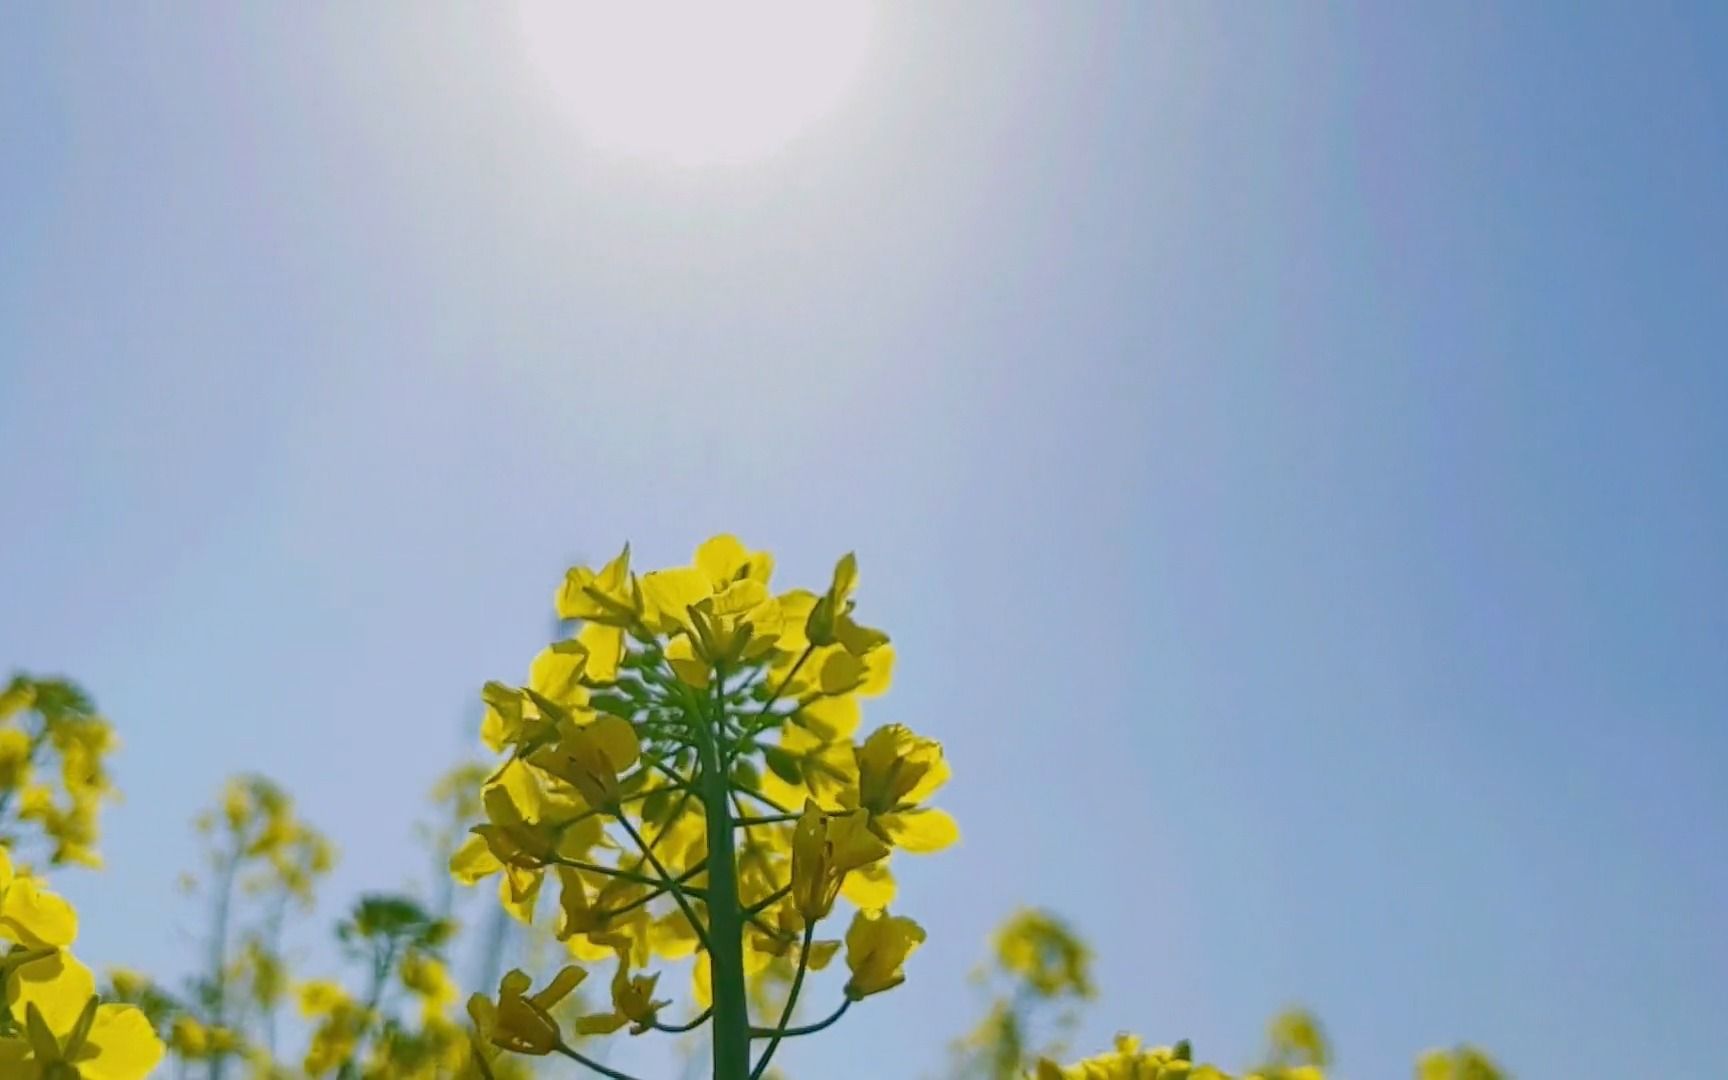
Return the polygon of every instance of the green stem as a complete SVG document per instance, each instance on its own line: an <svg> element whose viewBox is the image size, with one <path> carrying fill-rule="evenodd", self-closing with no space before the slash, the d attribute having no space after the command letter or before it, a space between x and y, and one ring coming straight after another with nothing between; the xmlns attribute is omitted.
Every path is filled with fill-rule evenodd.
<svg viewBox="0 0 1728 1080"><path fill-rule="evenodd" d="M786 885L777 889L766 897L745 909L747 914L752 916L759 915L790 894L792 886Z"/></svg>
<svg viewBox="0 0 1728 1080"><path fill-rule="evenodd" d="M713 1080L750 1080L750 1026L747 990L743 960L744 912L740 902L730 798L729 765L719 743L720 717L704 715L706 710L692 706L692 723L703 756L702 789L708 845L709 882L707 892L709 947L713 1003Z"/></svg>
<svg viewBox="0 0 1728 1080"><path fill-rule="evenodd" d="M695 1030L710 1019L713 1013L712 1007L704 1010L691 1020L685 1023L673 1025L665 1024L656 1021L651 1025L653 1029L665 1033L676 1034L685 1033Z"/></svg>
<svg viewBox="0 0 1728 1080"><path fill-rule="evenodd" d="M213 933L211 945L210 974L211 984L210 1021L213 1028L222 1028L226 1025L227 951L233 889L242 851L242 838L236 834L232 851L228 854L219 871L219 882L213 919ZM226 1054L218 1052L211 1057L209 1073L210 1080L221 1080L226 1071Z"/></svg>
<svg viewBox="0 0 1728 1080"><path fill-rule="evenodd" d="M836 1010L823 1020L810 1024L797 1027L783 1027L771 1032L758 1029L753 1030L753 1034L758 1037L766 1037L770 1035L787 1038L799 1037L817 1033L833 1025L843 1016L852 1004L852 999L846 998Z"/></svg>
<svg viewBox="0 0 1728 1080"><path fill-rule="evenodd" d="M638 1080L629 1074L609 1068L560 1043L554 1049L559 1053L575 1061L596 1073L612 1080Z"/></svg>
<svg viewBox="0 0 1728 1080"><path fill-rule="evenodd" d="M558 865L570 867L584 872L618 879L653 888L660 888L665 886L669 880L683 880L666 877L663 868L658 866L658 859L654 860L655 868L660 871L663 877L655 877L617 868L608 867L586 861L555 857L552 861ZM704 890L693 887L684 887L680 890L686 895L692 895L705 900ZM634 830L626 826L634 835Z"/></svg>
<svg viewBox="0 0 1728 1080"><path fill-rule="evenodd" d="M815 650L814 644L808 644L796 660L794 664L753 718L750 727L756 728L777 702Z"/></svg>
<svg viewBox="0 0 1728 1080"><path fill-rule="evenodd" d="M660 878L659 885L670 890L679 907L703 946L707 947L709 943L708 934L689 901L689 894L705 896L703 891L683 886L667 870L638 831L621 812L616 818L640 849Z"/></svg>
<svg viewBox="0 0 1728 1080"><path fill-rule="evenodd" d="M737 826L745 828L787 823L799 820L800 814L788 812L779 814L762 816L741 816L736 819Z"/></svg>
<svg viewBox="0 0 1728 1080"><path fill-rule="evenodd" d="M759 1080L763 1075L780 1043L789 1033L788 1027L794 1012L808 968L815 927L813 921L806 925L802 938L797 967L780 1020L767 1047L751 1075L750 1080Z"/></svg>

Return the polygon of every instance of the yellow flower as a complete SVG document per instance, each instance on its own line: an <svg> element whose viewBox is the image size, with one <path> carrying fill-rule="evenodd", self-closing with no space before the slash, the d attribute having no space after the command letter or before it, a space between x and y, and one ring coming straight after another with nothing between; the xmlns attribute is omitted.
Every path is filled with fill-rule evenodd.
<svg viewBox="0 0 1728 1080"><path fill-rule="evenodd" d="M560 883L559 903L562 915L555 936L566 942L572 953L580 959L601 960L622 950L634 950L638 935L644 934L648 916L646 905L638 905L625 916L613 917L605 905L597 906L590 902L587 884L581 872L571 867L556 867ZM642 887L633 883L613 882L601 897L616 897L625 890L641 891ZM614 899L611 906L618 906L629 901Z"/></svg>
<svg viewBox="0 0 1728 1080"><path fill-rule="evenodd" d="M34 1004L25 1007L25 1037L0 1039L0 1065L8 1066L5 1076L18 1080L140 1080L150 1074L166 1051L140 1010L130 1006L101 1004L91 995L61 1036Z"/></svg>
<svg viewBox="0 0 1728 1080"><path fill-rule="evenodd" d="M10 728L0 729L0 791L10 791L22 786L28 781L31 770L31 759L34 749L32 741L28 734L19 728Z"/></svg>
<svg viewBox="0 0 1728 1080"><path fill-rule="evenodd" d="M853 605L850 597L857 585L857 566L855 554L849 553L840 559L835 568L829 589L811 605L804 627L805 636L809 644L818 648L838 644L852 657L861 657L887 642L887 636L880 631L858 625L850 618Z"/></svg>
<svg viewBox="0 0 1728 1080"><path fill-rule="evenodd" d="M424 1018L440 1017L458 997L458 990L443 964L435 956L419 951L410 951L401 961L398 973L403 986L421 999Z"/></svg>
<svg viewBox="0 0 1728 1080"><path fill-rule="evenodd" d="M939 851L958 840L958 829L950 815L941 810L917 806L945 783L950 774L939 743L916 735L903 725L891 724L877 730L855 752L858 775L856 790L841 793L842 804L868 810L873 830L893 845L914 853Z"/></svg>
<svg viewBox="0 0 1728 1080"><path fill-rule="evenodd" d="M555 607L561 619L577 619L624 628L631 626L639 620L643 611L642 593L629 571L630 549L627 543L621 553L597 573L584 566L571 567L555 596Z"/></svg>
<svg viewBox="0 0 1728 1080"><path fill-rule="evenodd" d="M519 1053L538 1055L549 1054L561 1044L561 1031L549 1012L586 978L586 971L576 966L567 966L558 972L546 987L534 994L528 993L532 983L530 977L519 969L508 972L501 981L496 1005L479 994L470 999L469 1012L486 1038L499 1047Z"/></svg>
<svg viewBox="0 0 1728 1080"><path fill-rule="evenodd" d="M583 1034L606 1034L617 1030L627 1023L631 1024L631 1034L640 1034L650 1029L657 1020L659 1010L670 1002L662 1000L654 1000L653 996L660 974L633 976L629 974L627 954L620 952L618 968L611 985L613 1008L612 1012L581 1017L576 1023L576 1030Z"/></svg>
<svg viewBox="0 0 1728 1080"><path fill-rule="evenodd" d="M558 743L537 752L529 761L537 767L571 784L591 807L616 811L621 793L620 774L634 765L640 757L640 743L631 722L616 716L605 715L588 724L574 726L565 732Z"/></svg>
<svg viewBox="0 0 1728 1080"><path fill-rule="evenodd" d="M1311 1014L1299 1009L1291 1009L1275 1017L1269 1026L1270 1051L1268 1065L1270 1069L1306 1066L1326 1066L1330 1057L1330 1050L1317 1021Z"/></svg>
<svg viewBox="0 0 1728 1080"><path fill-rule="evenodd" d="M1053 998L1070 995L1088 999L1095 993L1090 971L1092 956L1090 949L1065 922L1044 910L1022 909L1009 918L993 935L997 965L1042 997Z"/></svg>
<svg viewBox="0 0 1728 1080"><path fill-rule="evenodd" d="M316 1076L344 1066L354 1057L360 1041L371 1021L371 1014L363 1005L351 998L339 984L326 980L314 980L301 985L299 995L302 1014L319 1020L312 1033L303 1062L306 1074ZM211 1031L212 1049L216 1049L216 1041L221 1035L221 1031Z"/></svg>
<svg viewBox="0 0 1728 1080"><path fill-rule="evenodd" d="M1112 1051L1083 1060L1065 1068L1043 1058L1038 1062L1035 1074L1036 1080L1230 1080L1226 1074L1212 1066L1192 1064L1190 1050L1185 1042L1173 1047L1142 1048L1139 1039L1130 1035L1119 1035ZM1321 1080L1319 1076L1303 1077L1281 1075L1278 1080ZM1252 1076L1242 1080L1256 1080Z"/></svg>
<svg viewBox="0 0 1728 1080"><path fill-rule="evenodd" d="M1417 1065L1417 1080L1502 1080L1504 1074L1487 1055L1472 1047L1464 1046L1451 1051L1429 1051L1421 1056Z"/></svg>
<svg viewBox="0 0 1728 1080"><path fill-rule="evenodd" d="M844 988L847 997L855 1001L900 985L905 978L902 968L906 959L925 939L925 931L910 918L892 916L882 911L859 911L846 934L846 962L853 975Z"/></svg>
<svg viewBox="0 0 1728 1080"><path fill-rule="evenodd" d="M535 770L524 761L508 761L482 791L482 805L490 821L473 829L476 838L467 842L452 855L451 870L458 879L471 883L502 869L501 896L512 916L526 923L530 919L545 867L555 854L577 859L602 838L602 822L579 800L546 791Z"/></svg>
<svg viewBox="0 0 1728 1080"><path fill-rule="evenodd" d="M205 1025L189 1015L182 1014L174 1018L169 1032L169 1043L176 1053L182 1057L194 1060L202 1059L208 1052L210 1041L209 1032Z"/></svg>
<svg viewBox="0 0 1728 1080"><path fill-rule="evenodd" d="M77 933L76 915L70 905L59 896L41 887L39 881L30 875L15 871L9 853L0 846L0 938L28 947L64 947L71 944Z"/></svg>
<svg viewBox="0 0 1728 1080"><path fill-rule="evenodd" d="M754 581L764 586L768 584L774 565L773 555L765 551L750 551L732 534L719 534L702 543L697 549L694 558L694 565L707 576L712 589L719 591L739 580Z"/></svg>
<svg viewBox="0 0 1728 1080"><path fill-rule="evenodd" d="M149 1074L166 1050L140 1011L132 1006L99 1003L90 971L65 952L56 952L14 967L7 975L4 998L13 1017L25 1017L26 1039L0 1040L0 1063L22 1062L19 1076L55 1080L137 1080Z"/></svg>
<svg viewBox="0 0 1728 1080"><path fill-rule="evenodd" d="M863 810L837 815L826 815L808 800L792 837L791 894L793 905L801 916L813 922L828 915L848 873L889 855L889 847L869 831L869 814Z"/></svg>

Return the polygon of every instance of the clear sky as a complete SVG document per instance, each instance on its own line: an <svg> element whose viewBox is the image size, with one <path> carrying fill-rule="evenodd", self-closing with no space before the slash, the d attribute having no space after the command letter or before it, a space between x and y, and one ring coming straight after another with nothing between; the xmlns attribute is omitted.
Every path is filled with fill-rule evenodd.
<svg viewBox="0 0 1728 1080"><path fill-rule="evenodd" d="M800 1075L862 1080L926 1073L978 1005L964 979L992 922L1023 901L1053 906L1101 946L1102 999L1083 1031L1092 1044L1127 1026L1240 1064L1275 1008L1301 1000L1323 1015L1355 1080L1404 1075L1417 1048L1471 1037L1527 1078L1587 1075L1604 1055L1653 1076L1715 1076L1728 974L1728 8L1722 4L897 5L881 11L860 77L836 109L768 158L686 168L594 148L528 65L518 28L494 6L258 5L9 5L0 29L0 664L75 674L123 730L125 804L108 816L106 874L62 876L84 916L83 955L173 974L196 964L198 917L173 884L195 855L187 823L231 771L268 771L343 845L331 899L423 875L410 827L430 780L467 745L482 680L519 678L549 631L551 589L567 564L633 541L646 565L677 561L721 529L781 553L782 580L818 583L839 552L860 553L863 612L898 638L898 683L866 721L902 721L946 741L963 846L902 868L904 906L931 929L906 986L784 1057Z"/></svg>

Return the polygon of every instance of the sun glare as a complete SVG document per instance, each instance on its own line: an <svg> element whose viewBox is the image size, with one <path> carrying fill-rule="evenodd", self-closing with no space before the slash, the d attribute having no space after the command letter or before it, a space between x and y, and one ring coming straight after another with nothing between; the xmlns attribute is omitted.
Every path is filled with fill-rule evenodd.
<svg viewBox="0 0 1728 1080"><path fill-rule="evenodd" d="M549 89L588 139L613 151L695 165L744 161L772 153L839 103L863 66L872 32L872 10L861 0L612 0L523 0L520 25L530 57Z"/></svg>

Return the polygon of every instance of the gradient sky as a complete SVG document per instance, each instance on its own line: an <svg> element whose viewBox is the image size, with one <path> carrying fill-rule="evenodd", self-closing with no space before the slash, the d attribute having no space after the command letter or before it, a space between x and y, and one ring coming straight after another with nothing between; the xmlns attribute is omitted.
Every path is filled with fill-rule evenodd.
<svg viewBox="0 0 1728 1080"><path fill-rule="evenodd" d="M727 529L781 554L782 581L818 583L840 551L860 553L863 612L898 638L897 688L866 719L905 722L946 741L963 846L902 868L904 906L931 929L906 986L783 1056L798 1075L863 1080L928 1073L979 1005L965 981L991 923L1023 901L1057 908L1100 946L1101 999L1082 1031L1091 1046L1128 1027L1242 1064L1274 1009L1299 1000L1320 1011L1354 1080L1405 1075L1414 1050L1469 1037L1527 1078L1587 1075L1605 1055L1655 1077L1716 1075L1728 962L1728 11L1722 4L897 5L881 12L866 69L841 108L770 159L687 170L592 149L527 66L515 24L492 7L185 5L11 5L0 16L0 643L0 664L76 675L123 730L123 804L107 818L107 873L61 875L84 917L82 956L177 974L197 963L198 913L174 888L195 855L187 824L231 771L268 771L343 845L330 901L424 876L411 828L431 779L468 745L481 681L520 678L549 631L551 589L570 560L604 558L630 538L645 565L682 561L704 535Z"/></svg>

